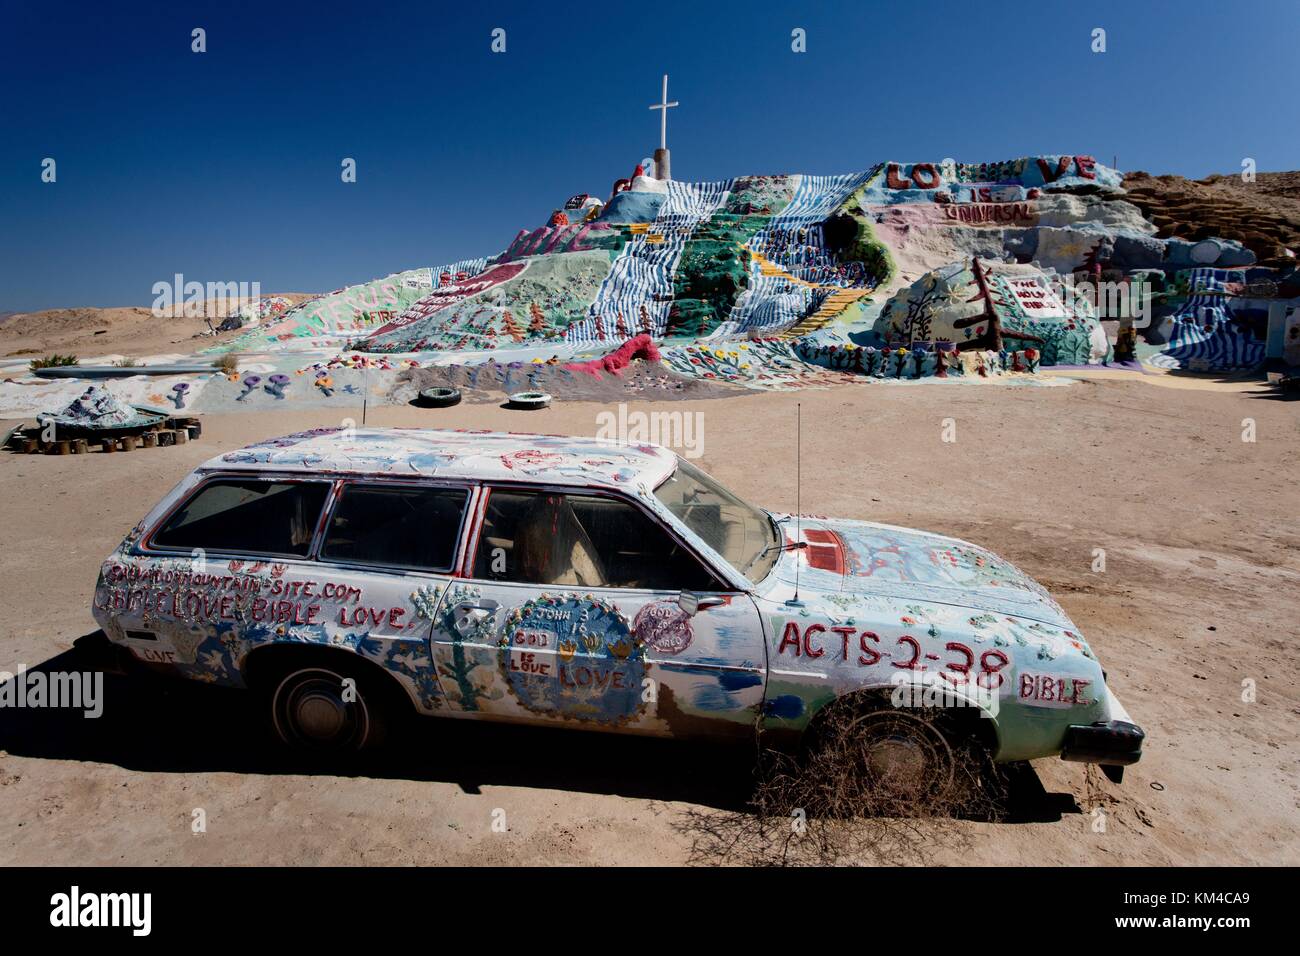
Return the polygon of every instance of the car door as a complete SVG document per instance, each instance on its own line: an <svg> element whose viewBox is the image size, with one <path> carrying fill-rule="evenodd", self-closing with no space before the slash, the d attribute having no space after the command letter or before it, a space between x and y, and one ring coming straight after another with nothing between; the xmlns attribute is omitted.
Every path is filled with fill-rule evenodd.
<svg viewBox="0 0 1300 956"><path fill-rule="evenodd" d="M631 498L604 490L498 485L483 490L472 544L459 579L450 586L433 630L434 655L445 696L460 713L520 722L553 723L672 736L749 735L763 698L765 666L761 621L750 595L730 588L655 515Z"/></svg>
<svg viewBox="0 0 1300 956"><path fill-rule="evenodd" d="M435 482L357 478L341 482L324 525L316 557L321 587L329 588L335 600L330 612L328 639L378 663L405 685L420 710L437 713L444 703L429 644L433 620L456 567L473 491L469 486Z"/></svg>

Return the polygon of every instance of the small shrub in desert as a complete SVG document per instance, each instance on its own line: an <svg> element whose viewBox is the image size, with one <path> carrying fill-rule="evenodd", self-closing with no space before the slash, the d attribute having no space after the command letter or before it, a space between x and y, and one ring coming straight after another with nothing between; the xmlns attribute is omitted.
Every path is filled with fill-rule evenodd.
<svg viewBox="0 0 1300 956"><path fill-rule="evenodd" d="M79 360L77 356L73 355L63 355L55 353L41 358L31 360L29 368L33 370L45 368L75 366L79 365Z"/></svg>

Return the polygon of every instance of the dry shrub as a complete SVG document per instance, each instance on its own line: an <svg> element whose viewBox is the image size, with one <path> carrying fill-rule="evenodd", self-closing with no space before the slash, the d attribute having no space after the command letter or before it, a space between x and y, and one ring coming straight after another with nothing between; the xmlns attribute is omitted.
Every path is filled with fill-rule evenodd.
<svg viewBox="0 0 1300 956"><path fill-rule="evenodd" d="M29 362L29 367L32 371L44 368L79 366L79 358L74 355L64 355L55 353L41 358L33 359Z"/></svg>
<svg viewBox="0 0 1300 956"><path fill-rule="evenodd" d="M816 745L800 758L759 747L755 769L755 787L746 809L738 811L690 809L677 827L692 840L688 861L693 864L762 866L956 864L969 846L969 829L962 821L1003 819L1008 781L973 740L954 746L953 775L928 781L921 794L892 785L889 779L871 771L865 760L860 730L861 710L833 707L818 730ZM923 722L957 741L956 726L946 711L907 710L905 719Z"/></svg>
<svg viewBox="0 0 1300 956"><path fill-rule="evenodd" d="M236 353L225 353L213 361L213 367L227 374L233 374L238 371L239 357Z"/></svg>

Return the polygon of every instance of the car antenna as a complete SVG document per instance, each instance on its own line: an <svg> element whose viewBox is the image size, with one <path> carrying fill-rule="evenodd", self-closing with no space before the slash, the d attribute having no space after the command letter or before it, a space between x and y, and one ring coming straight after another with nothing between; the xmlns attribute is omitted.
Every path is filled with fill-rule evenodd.
<svg viewBox="0 0 1300 956"><path fill-rule="evenodd" d="M796 543L795 548L801 548L803 543L801 537L801 403L796 403L796 522ZM785 602L785 606L796 607L804 607L803 603L799 598L799 578L800 562L796 557L795 568L795 585L793 597Z"/></svg>
<svg viewBox="0 0 1300 956"><path fill-rule="evenodd" d="M363 366L363 398L362 421L362 427L366 426L366 417L368 401L368 361Z"/></svg>

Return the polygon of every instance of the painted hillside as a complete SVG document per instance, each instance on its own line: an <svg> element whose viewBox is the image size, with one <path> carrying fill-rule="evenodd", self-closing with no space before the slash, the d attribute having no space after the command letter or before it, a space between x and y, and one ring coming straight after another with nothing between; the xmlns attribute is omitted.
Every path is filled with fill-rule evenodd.
<svg viewBox="0 0 1300 956"><path fill-rule="evenodd" d="M1087 156L1058 154L990 163L884 162L860 172L835 175L746 176L704 184L641 177L620 181L607 199L581 193L558 205L547 223L520 231L501 253L396 274L310 300L220 346L228 350L330 348L398 355L553 347L562 355L578 347L614 347L641 332L666 342L843 333L859 345L884 347L904 333L893 317L907 309L906 286L923 291L981 261L991 276L1015 273L1014 286L1050 285L1062 277L1129 279L1158 275L1160 289L1176 290L1179 273L1209 270L1210 280L1230 282L1219 272L1252 268L1256 254L1232 238L1166 236L1127 196L1122 175ZM1096 324L1098 316L1053 307L1032 316L1040 327L1019 341L1061 338L1053 324ZM1046 363L1078 364L1106 359L1106 348L1052 347L1042 356ZM932 337L937 348L952 342L957 351L994 344L938 324ZM1179 303L1159 301L1171 313Z"/></svg>
<svg viewBox="0 0 1300 956"><path fill-rule="evenodd" d="M234 372L135 376L113 386L133 401L203 410L305 401L350 407L362 397L405 402L419 387L450 386L478 394L475 400L526 388L610 401L638 388L663 396L712 395L733 387L788 390L858 379L991 378L1045 368L1117 363L1157 372L1258 370L1273 354L1300 365L1300 320L1291 302L1298 294L1292 227L1283 208L1271 219L1251 215L1261 202L1293 202L1285 177L1259 193L1215 179L1193 185L1135 173L1131 181L1087 155L1051 154L990 163L883 162L854 173L759 175L698 184L638 175L558 202L546 222L519 229L500 252L402 271L318 296L275 296L245 305L201 336L153 322L168 362L200 350L206 363L230 353ZM0 406L21 415L63 407L85 388L74 380L16 379L36 347L57 349L27 317L15 316L0 327L29 335L0 382ZM150 316L134 315L78 336L77 347L111 346ZM593 384L615 355L640 356L623 382ZM1119 290L1120 300L1077 294L1087 284Z"/></svg>

